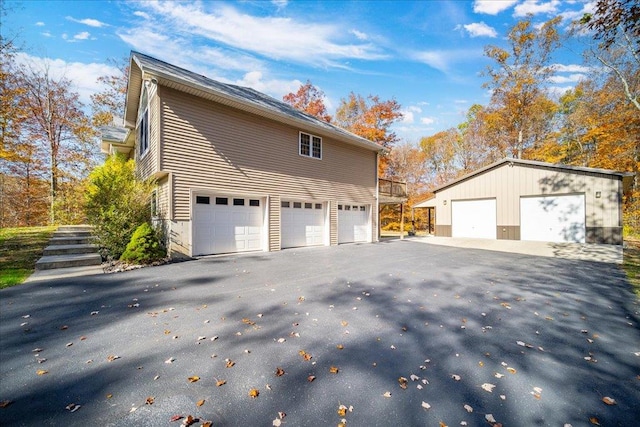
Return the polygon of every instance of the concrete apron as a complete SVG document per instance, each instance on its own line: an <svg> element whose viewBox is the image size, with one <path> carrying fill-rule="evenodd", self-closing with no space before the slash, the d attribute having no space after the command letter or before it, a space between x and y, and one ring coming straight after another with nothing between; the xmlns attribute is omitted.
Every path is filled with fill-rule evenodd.
<svg viewBox="0 0 640 427"><path fill-rule="evenodd" d="M38 281L72 277L96 275L105 273L101 265L95 265L93 266L88 266L72 267L43 270L35 270L33 274L26 279L24 283L34 282Z"/></svg>
<svg viewBox="0 0 640 427"><path fill-rule="evenodd" d="M618 264L623 264L623 245L569 243L540 242L511 240L501 240L428 236L426 237L416 237L404 238L407 240L431 244L463 248L467 248L532 255L537 256L550 257Z"/></svg>

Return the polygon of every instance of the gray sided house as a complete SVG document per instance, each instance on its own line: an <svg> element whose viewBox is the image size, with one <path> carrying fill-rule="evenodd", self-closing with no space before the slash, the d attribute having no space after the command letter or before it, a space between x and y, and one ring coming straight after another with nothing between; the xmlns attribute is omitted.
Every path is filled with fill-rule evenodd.
<svg viewBox="0 0 640 427"><path fill-rule="evenodd" d="M102 147L106 153L123 152L134 158L140 178L156 178L157 185L152 202L152 214L156 223L162 224L166 232L170 254L189 256L250 251L276 251L283 248L356 242L377 241L377 165L380 146L299 111L282 102L249 88L225 84L136 52L132 52L124 121L126 130L104 129Z"/></svg>
<svg viewBox="0 0 640 427"><path fill-rule="evenodd" d="M506 158L433 190L433 197L414 206L435 209L435 234L439 236L540 241L622 244L622 195L631 183L633 174L600 169L568 166L532 161Z"/></svg>

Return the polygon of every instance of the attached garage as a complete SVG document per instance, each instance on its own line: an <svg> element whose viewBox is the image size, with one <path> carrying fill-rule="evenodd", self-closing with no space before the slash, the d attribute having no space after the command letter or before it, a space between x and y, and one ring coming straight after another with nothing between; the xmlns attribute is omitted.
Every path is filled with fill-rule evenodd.
<svg viewBox="0 0 640 427"><path fill-rule="evenodd" d="M242 252L263 250L265 246L264 231L264 220L265 202L264 198L248 198L241 196L225 196L201 194L195 194L194 198L192 234L193 238L193 255Z"/></svg>
<svg viewBox="0 0 640 427"><path fill-rule="evenodd" d="M544 196L522 197L520 201L521 225L521 240L526 240L556 242L575 242L584 243L586 237L585 194L565 195Z"/></svg>
<svg viewBox="0 0 640 427"><path fill-rule="evenodd" d="M325 203L314 201L305 201L283 200L281 203L281 244L282 248L288 248L323 245L328 241L326 224L327 220Z"/></svg>
<svg viewBox="0 0 640 427"><path fill-rule="evenodd" d="M346 243L365 242L370 241L369 235L371 228L369 206L360 204L338 204L338 243Z"/></svg>
<svg viewBox="0 0 640 427"><path fill-rule="evenodd" d="M452 201L452 237L481 238L492 239L496 238L496 199L487 199L485 200L478 200Z"/></svg>
<svg viewBox="0 0 640 427"><path fill-rule="evenodd" d="M446 237L473 237L491 239L589 243L622 244L622 198L624 193L630 189L634 174L601 169L552 164L535 161L506 158L432 190L432 197L414 206L435 209L435 235Z"/></svg>

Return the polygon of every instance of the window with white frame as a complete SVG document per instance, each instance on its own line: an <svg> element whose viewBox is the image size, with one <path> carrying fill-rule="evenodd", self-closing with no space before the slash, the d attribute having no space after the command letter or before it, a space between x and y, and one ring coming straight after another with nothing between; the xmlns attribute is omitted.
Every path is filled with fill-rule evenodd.
<svg viewBox="0 0 640 427"><path fill-rule="evenodd" d="M309 134L300 131L299 138L299 154L302 156L314 158L318 159L322 159L322 140L320 137Z"/></svg>
<svg viewBox="0 0 640 427"><path fill-rule="evenodd" d="M146 87L144 85L140 103L138 119L137 126L137 134L139 151L139 155L142 157L147 151L149 147L149 123L148 92Z"/></svg>

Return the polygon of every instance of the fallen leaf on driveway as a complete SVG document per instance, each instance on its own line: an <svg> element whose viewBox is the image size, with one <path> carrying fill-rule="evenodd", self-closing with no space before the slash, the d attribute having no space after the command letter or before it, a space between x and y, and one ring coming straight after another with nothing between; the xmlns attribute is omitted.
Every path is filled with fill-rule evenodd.
<svg viewBox="0 0 640 427"><path fill-rule="evenodd" d="M278 367L276 370L275 375L278 377L282 376L286 373L285 372L282 368Z"/></svg>
<svg viewBox="0 0 640 427"><path fill-rule="evenodd" d="M107 357L107 361L110 362L111 362L120 358L120 356L114 355L110 355Z"/></svg>
<svg viewBox="0 0 640 427"><path fill-rule="evenodd" d="M216 382L216 386L219 387L225 384L226 384L226 380L217 380Z"/></svg>
<svg viewBox="0 0 640 427"><path fill-rule="evenodd" d="M337 374L339 372L339 368L335 366L331 366L329 370L330 373Z"/></svg>
<svg viewBox="0 0 640 427"><path fill-rule="evenodd" d="M496 421L492 414L486 414L485 417L486 421L492 424L496 423Z"/></svg>
<svg viewBox="0 0 640 427"><path fill-rule="evenodd" d="M225 359L226 365L224 365L228 368L232 368L235 364L235 362L230 359Z"/></svg>
<svg viewBox="0 0 640 427"><path fill-rule="evenodd" d="M470 405L466 404L465 403L464 408L468 413L472 413L473 412L473 408Z"/></svg>
<svg viewBox="0 0 640 427"><path fill-rule="evenodd" d="M164 363L168 364L173 363L176 359L173 357L171 357L164 362Z"/></svg>
<svg viewBox="0 0 640 427"><path fill-rule="evenodd" d="M517 372L516 369L509 367L508 366L507 371L511 373L511 374L515 374Z"/></svg>
<svg viewBox="0 0 640 427"><path fill-rule="evenodd" d="M74 403L72 403L68 405L64 408L71 412L75 412L82 407L80 406L82 405L78 405Z"/></svg>
<svg viewBox="0 0 640 427"><path fill-rule="evenodd" d="M398 380L399 386L403 389L407 389L407 382L408 382L406 378L404 377L399 377Z"/></svg>
<svg viewBox="0 0 640 427"><path fill-rule="evenodd" d="M145 404L150 405L152 405L153 404L155 400L154 397L150 396L146 398L145 403Z"/></svg>
<svg viewBox="0 0 640 427"><path fill-rule="evenodd" d="M257 398L259 395L259 390L255 389L251 389L248 394L250 398Z"/></svg>
<svg viewBox="0 0 640 427"><path fill-rule="evenodd" d="M425 409L429 409L431 408L430 404L429 404L426 402L422 401L421 406L421 407Z"/></svg>
<svg viewBox="0 0 640 427"><path fill-rule="evenodd" d="M316 378L314 375L310 375L307 377L307 381L309 382L313 382Z"/></svg>
<svg viewBox="0 0 640 427"><path fill-rule="evenodd" d="M199 381L200 377L198 376L190 376L192 377L188 377L188 381L192 383Z"/></svg>
<svg viewBox="0 0 640 427"><path fill-rule="evenodd" d="M599 420L595 417L590 417L589 420L592 424L600 426Z"/></svg>
<svg viewBox="0 0 640 427"><path fill-rule="evenodd" d="M40 376L43 375L48 374L48 371L46 370L38 370L37 369L36 374Z"/></svg>
<svg viewBox="0 0 640 427"><path fill-rule="evenodd" d="M390 398L391 396L391 392L388 391L384 393L383 396L383 397Z"/></svg>
<svg viewBox="0 0 640 427"><path fill-rule="evenodd" d="M0 401L0 408L5 408L12 404L14 402L10 400L2 400L4 401Z"/></svg>
<svg viewBox="0 0 640 427"><path fill-rule="evenodd" d="M607 396L606 396L602 398L602 400L605 404L610 405L616 405L617 403L614 399Z"/></svg>
<svg viewBox="0 0 640 427"><path fill-rule="evenodd" d="M198 401L197 400L196 405L197 407L201 407L205 402L205 399L203 399Z"/></svg>
<svg viewBox="0 0 640 427"><path fill-rule="evenodd" d="M460 381L461 379L462 378L458 375L454 374L451 375L452 379L454 379L456 381Z"/></svg>
<svg viewBox="0 0 640 427"><path fill-rule="evenodd" d="M496 385L488 383L485 383L481 385L481 387L482 389L488 392L492 392Z"/></svg>

